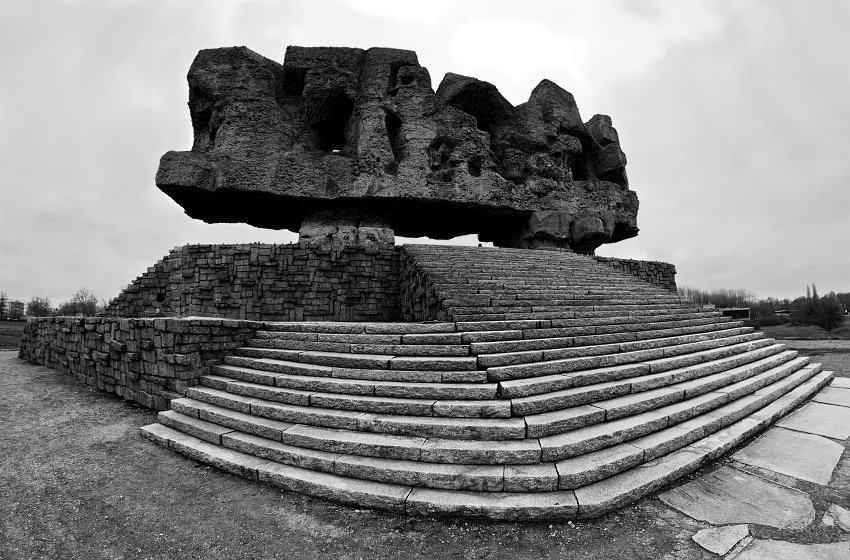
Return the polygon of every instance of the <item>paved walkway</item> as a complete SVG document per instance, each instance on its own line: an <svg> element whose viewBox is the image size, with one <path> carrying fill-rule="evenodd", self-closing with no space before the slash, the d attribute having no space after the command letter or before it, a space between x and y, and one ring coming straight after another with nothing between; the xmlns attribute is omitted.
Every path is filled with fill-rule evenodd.
<svg viewBox="0 0 850 560"><path fill-rule="evenodd" d="M0 533L0 559L39 558L343 558L504 558L707 560L724 553L728 559L850 559L850 444L843 415L850 411L850 379L837 379L834 384L750 445L699 472L680 486L594 521L553 523L502 523L456 519L403 518L390 513L359 510L257 484L209 468L155 446L138 436L138 427L153 422L156 413L100 393L48 369L20 362L14 352L0 352ZM793 460L802 448L805 461Z"/></svg>
<svg viewBox="0 0 850 560"><path fill-rule="evenodd" d="M813 560L850 559L850 543L842 533L850 531L850 386L850 378L837 378L810 401L732 455L727 465L663 493L660 498L663 502L695 519L708 522L715 526L698 532L693 539L710 552L742 560L769 559L804 559ZM808 541L818 539L835 542L800 543L774 538L753 537L761 533L766 536L781 535L785 538Z"/></svg>

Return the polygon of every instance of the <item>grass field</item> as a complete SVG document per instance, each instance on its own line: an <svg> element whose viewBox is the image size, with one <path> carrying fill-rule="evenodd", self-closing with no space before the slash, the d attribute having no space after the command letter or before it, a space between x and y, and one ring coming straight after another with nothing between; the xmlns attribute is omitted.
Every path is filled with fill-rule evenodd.
<svg viewBox="0 0 850 560"><path fill-rule="evenodd" d="M850 320L845 318L842 325L830 333L821 327L814 325L790 325L766 326L761 328L770 338L789 339L832 340L850 340Z"/></svg>
<svg viewBox="0 0 850 560"><path fill-rule="evenodd" d="M23 330L26 323L25 321L0 321L0 349L18 349L20 345Z"/></svg>

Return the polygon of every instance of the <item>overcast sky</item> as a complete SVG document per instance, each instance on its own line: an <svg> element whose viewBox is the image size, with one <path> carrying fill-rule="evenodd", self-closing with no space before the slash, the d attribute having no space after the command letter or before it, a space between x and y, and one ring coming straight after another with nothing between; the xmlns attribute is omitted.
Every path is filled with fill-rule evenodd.
<svg viewBox="0 0 850 560"><path fill-rule="evenodd" d="M209 225L186 216L180 207L154 186L159 157L168 150L189 150L192 137L185 75L198 49L241 45L281 62L287 45L407 48L415 50L436 86L448 70L492 82L514 105L524 101L541 78L549 78L574 94L585 121L597 112L611 115L627 157L630 186L640 196L639 237L599 248L597 254L672 262L677 265L679 283L704 288L747 288L762 297L801 295L807 283L816 282L821 293L850 289L850 0L671 0L431 1L374 0L232 1L87 0L63 1L1 0L0 17L0 289L17 300L46 295L57 305L83 286L108 299L174 247L189 243L293 242L298 235L237 224Z"/></svg>

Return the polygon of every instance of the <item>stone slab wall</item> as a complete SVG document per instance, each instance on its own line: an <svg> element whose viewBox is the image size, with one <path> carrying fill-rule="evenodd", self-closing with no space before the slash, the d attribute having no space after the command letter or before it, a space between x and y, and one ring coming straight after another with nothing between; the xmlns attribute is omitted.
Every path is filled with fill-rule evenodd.
<svg viewBox="0 0 850 560"><path fill-rule="evenodd" d="M416 265L415 258L406 251L402 251L400 257L400 314L402 320L407 321L448 320L448 316L445 310L441 308L436 287L431 280L429 275Z"/></svg>
<svg viewBox="0 0 850 560"><path fill-rule="evenodd" d="M138 278L110 303L104 315L118 317L173 316L200 316L275 321L330 320L345 321L391 321L400 319L399 248L389 245L351 246L290 244L283 245L244 244L240 245L189 245L176 248L142 276Z"/></svg>
<svg viewBox="0 0 850 560"><path fill-rule="evenodd" d="M677 292L677 288L675 279L676 271L675 265L669 263L654 261L646 261L595 256L594 259L600 263L620 271L633 275L649 283L666 289L675 293Z"/></svg>
<svg viewBox="0 0 850 560"><path fill-rule="evenodd" d="M44 365L65 373L86 384L154 409L167 410L169 399L179 397L188 386L197 385L199 376L209 374L211 366L217 364L234 349L245 344L255 331L264 327L262 322L197 318L193 319L122 319L103 317L51 317L30 319L24 329L19 357L32 363Z"/></svg>

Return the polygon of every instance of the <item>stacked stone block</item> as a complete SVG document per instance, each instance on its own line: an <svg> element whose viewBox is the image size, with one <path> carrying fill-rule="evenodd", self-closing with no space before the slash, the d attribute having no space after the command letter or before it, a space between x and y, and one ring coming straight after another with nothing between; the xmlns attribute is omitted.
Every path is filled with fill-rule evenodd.
<svg viewBox="0 0 850 560"><path fill-rule="evenodd" d="M144 318L128 319L81 317L51 317L30 320L25 327L19 357L32 363L48 366L100 390L137 402L147 407L160 410L168 409L169 400L179 396L225 356L245 343L263 323L247 321L212 319L160 319Z"/></svg>
<svg viewBox="0 0 850 560"><path fill-rule="evenodd" d="M269 321L335 320L352 321L358 320L385 321L399 320L399 249L393 246L341 247L331 245L309 246L302 244L242 244L238 245L189 245L176 248L111 302L104 315L116 317L161 316L200 316Z"/></svg>
<svg viewBox="0 0 850 560"><path fill-rule="evenodd" d="M594 258L598 263L603 264L612 268L639 278L653 285L662 287L672 292L677 293L677 288L675 279L676 271L675 265L668 263L653 261L646 261L595 256Z"/></svg>
<svg viewBox="0 0 850 560"><path fill-rule="evenodd" d="M261 321L403 321L447 320L448 316L440 307L435 287L404 247L374 245L369 247L293 244L242 244L238 245L191 245L175 248L112 301L104 314L113 317L202 316ZM667 263L598 257L596 261L655 285L676 292L675 267Z"/></svg>

